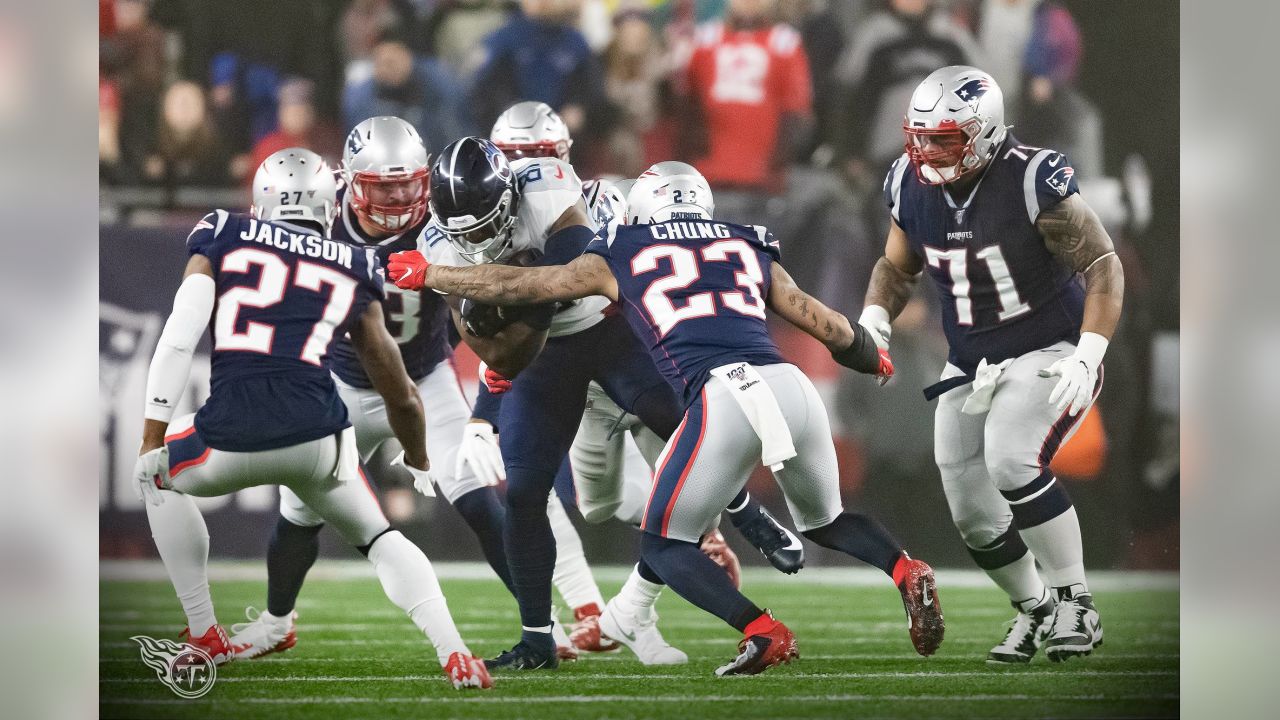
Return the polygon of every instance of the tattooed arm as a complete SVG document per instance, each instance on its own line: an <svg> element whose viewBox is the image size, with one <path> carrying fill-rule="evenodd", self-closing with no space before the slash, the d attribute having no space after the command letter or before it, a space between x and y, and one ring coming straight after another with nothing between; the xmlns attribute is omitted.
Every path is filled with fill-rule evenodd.
<svg viewBox="0 0 1280 720"><path fill-rule="evenodd" d="M467 267L428 266L425 276L425 286L452 295L494 305L522 305L573 300L601 294L613 300L617 300L617 283L605 260L597 254L587 252L567 264L526 268L493 264Z"/></svg>
<svg viewBox="0 0 1280 720"><path fill-rule="evenodd" d="M910 247L905 231L891 218L891 225L885 248L885 255L879 259L873 270L863 307L877 306L884 309L888 316L885 322L890 322L900 314L908 302L923 268L923 261Z"/></svg>
<svg viewBox="0 0 1280 720"><path fill-rule="evenodd" d="M778 262L771 265L771 285L768 298L769 307L781 317L821 342L834 352L847 348L854 340L854 331L848 318L842 314L829 308L798 287L790 275Z"/></svg>
<svg viewBox="0 0 1280 720"><path fill-rule="evenodd" d="M1123 269L1112 242L1097 216L1080 195L1074 194L1041 213L1036 223L1050 252L1068 268L1084 275L1086 295L1081 331L1095 333L1109 339L1114 332L1120 317L1123 303L1124 281Z"/></svg>

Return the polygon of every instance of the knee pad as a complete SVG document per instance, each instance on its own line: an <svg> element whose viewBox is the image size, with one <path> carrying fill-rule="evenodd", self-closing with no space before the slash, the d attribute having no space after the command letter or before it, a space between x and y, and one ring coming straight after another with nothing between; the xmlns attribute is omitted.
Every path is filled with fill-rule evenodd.
<svg viewBox="0 0 1280 720"><path fill-rule="evenodd" d="M965 545L977 565L984 570L995 570L1011 564L1021 559L1029 551L1015 527L1010 526L994 540L982 546Z"/></svg>
<svg viewBox="0 0 1280 720"><path fill-rule="evenodd" d="M1015 490L1000 491L1009 503L1014 521L1019 529L1025 530L1044 523L1064 513L1072 507L1071 499L1063 486L1047 468L1031 482Z"/></svg>
<svg viewBox="0 0 1280 720"><path fill-rule="evenodd" d="M601 523L615 516L622 504L621 501L598 504L590 504L582 500L580 495L579 509L585 520L589 523L596 524Z"/></svg>
<svg viewBox="0 0 1280 720"><path fill-rule="evenodd" d="M996 489L1002 492L1016 490L1036 480L1041 471L1036 455L1026 452L994 452L988 449L985 455L985 465L989 476Z"/></svg>
<svg viewBox="0 0 1280 720"><path fill-rule="evenodd" d="M993 517L987 514L975 513L953 518L953 522L960 534L963 541L968 548L981 548L986 547L997 541L1009 530L1013 519L1012 515L1006 512L1000 516Z"/></svg>

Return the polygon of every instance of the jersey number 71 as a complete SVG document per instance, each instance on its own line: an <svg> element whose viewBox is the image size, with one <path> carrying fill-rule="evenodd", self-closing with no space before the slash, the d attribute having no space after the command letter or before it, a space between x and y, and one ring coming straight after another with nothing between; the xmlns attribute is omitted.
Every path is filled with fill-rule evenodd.
<svg viewBox="0 0 1280 720"><path fill-rule="evenodd" d="M651 282L643 296L643 304L663 337L681 321L693 318L712 316L716 313L716 293L708 291L687 296L683 306L677 307L668 295L688 287L701 278L698 254L689 248L673 245L653 245L646 248L632 258L631 267L633 277L658 269L659 260L667 259L671 265L671 273ZM756 252L747 242L739 239L717 241L700 249L701 262L731 262L735 257L743 269L735 273L735 282L743 291L723 291L718 294L720 304L726 309L754 317L765 319L765 303L761 293L764 277Z"/></svg>

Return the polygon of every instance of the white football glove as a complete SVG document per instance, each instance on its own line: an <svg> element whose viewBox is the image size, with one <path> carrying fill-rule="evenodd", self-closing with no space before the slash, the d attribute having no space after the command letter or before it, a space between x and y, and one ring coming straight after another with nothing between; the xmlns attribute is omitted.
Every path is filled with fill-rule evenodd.
<svg viewBox="0 0 1280 720"><path fill-rule="evenodd" d="M1095 333L1084 332L1073 355L1056 361L1038 373L1040 377L1048 378L1056 376L1060 378L1048 398L1048 403L1060 411L1067 408L1069 416L1074 417L1091 403L1098 375L1098 369L1109 340Z"/></svg>
<svg viewBox="0 0 1280 720"><path fill-rule="evenodd" d="M455 473L456 477L462 477L465 466L469 465L477 479L487 486L495 486L506 479L504 464L497 437L490 422L474 421L465 425L463 437L457 454Z"/></svg>
<svg viewBox="0 0 1280 720"><path fill-rule="evenodd" d="M415 489L426 497L436 497L434 482L429 468L425 470L417 468L408 464L405 460L405 454L403 450L389 463L393 466L403 466L413 477Z"/></svg>
<svg viewBox="0 0 1280 720"><path fill-rule="evenodd" d="M888 349L891 332L891 325L888 311L883 307L875 305L865 307L858 322L869 333L879 349L884 350Z"/></svg>
<svg viewBox="0 0 1280 720"><path fill-rule="evenodd" d="M139 456L135 464L135 487L139 500L150 505L159 506L165 501L159 489L170 489L169 466L169 452L167 446L162 446Z"/></svg>

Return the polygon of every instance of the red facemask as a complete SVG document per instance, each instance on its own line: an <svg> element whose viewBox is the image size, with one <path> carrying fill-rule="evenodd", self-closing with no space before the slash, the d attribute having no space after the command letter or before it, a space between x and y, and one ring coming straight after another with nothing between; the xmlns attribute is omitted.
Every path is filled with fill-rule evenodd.
<svg viewBox="0 0 1280 720"><path fill-rule="evenodd" d="M917 170L917 176L924 184L941 184L952 181L980 167L980 163L971 160L966 162L968 158L976 158L973 148L976 134L980 128L980 123L976 118L959 125L949 120L943 121L938 128L926 128L916 127L903 123L906 137L905 151ZM924 172L926 166L934 172Z"/></svg>
<svg viewBox="0 0 1280 720"><path fill-rule="evenodd" d="M401 232L421 222L428 212L429 187L427 180L429 168L422 168L413 172L388 176L372 172L357 172L352 179L349 201L354 213L374 225L389 232ZM373 197L387 194L384 190L406 183L410 185L408 199L399 203L374 203Z"/></svg>
<svg viewBox="0 0 1280 720"><path fill-rule="evenodd" d="M568 163L569 151L569 142L564 140L554 141L550 140L530 143L495 143L511 161L523 158L555 157Z"/></svg>

